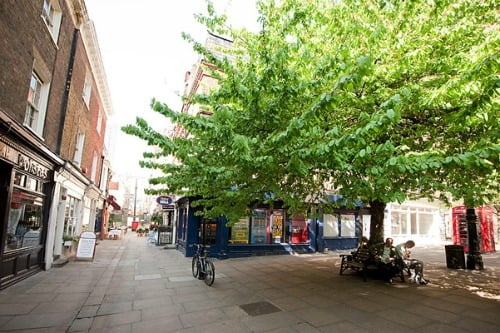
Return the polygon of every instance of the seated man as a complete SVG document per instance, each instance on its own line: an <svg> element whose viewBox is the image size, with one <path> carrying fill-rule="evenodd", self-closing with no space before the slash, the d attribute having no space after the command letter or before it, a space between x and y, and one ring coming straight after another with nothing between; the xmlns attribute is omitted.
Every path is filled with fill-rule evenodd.
<svg viewBox="0 0 500 333"><path fill-rule="evenodd" d="M389 237L384 243L376 247L377 254L377 258L380 271L384 280L388 283L392 283L393 276L397 274L400 269L393 264L395 260L397 255L396 249L393 245L393 239Z"/></svg>
<svg viewBox="0 0 500 333"><path fill-rule="evenodd" d="M410 249L415 246L415 242L413 240L409 240L404 243L398 244L396 247L398 257L402 259L405 263L407 267L414 270L410 279L411 282L419 283L424 285L428 283L423 276L423 267L424 265L422 261L416 259L410 258L411 253Z"/></svg>

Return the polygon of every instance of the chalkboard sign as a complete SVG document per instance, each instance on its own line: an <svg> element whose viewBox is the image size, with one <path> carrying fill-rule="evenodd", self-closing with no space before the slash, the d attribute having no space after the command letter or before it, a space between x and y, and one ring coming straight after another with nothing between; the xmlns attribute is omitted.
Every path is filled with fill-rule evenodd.
<svg viewBox="0 0 500 333"><path fill-rule="evenodd" d="M91 232L83 232L80 236L77 249L76 255L76 259L83 260L93 260L94 255L95 253L96 237L95 233Z"/></svg>

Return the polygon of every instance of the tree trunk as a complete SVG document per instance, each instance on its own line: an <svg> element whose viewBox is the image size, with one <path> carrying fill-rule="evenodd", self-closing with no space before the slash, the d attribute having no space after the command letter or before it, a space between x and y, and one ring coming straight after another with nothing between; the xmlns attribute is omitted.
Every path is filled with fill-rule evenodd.
<svg viewBox="0 0 500 333"><path fill-rule="evenodd" d="M384 214L386 203L377 200L370 202L371 211L370 234L369 244L371 245L378 244L384 242Z"/></svg>

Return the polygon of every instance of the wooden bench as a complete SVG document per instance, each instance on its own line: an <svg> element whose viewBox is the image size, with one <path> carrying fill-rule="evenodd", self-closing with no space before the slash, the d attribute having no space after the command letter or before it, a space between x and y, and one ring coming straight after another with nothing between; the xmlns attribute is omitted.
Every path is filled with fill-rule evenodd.
<svg viewBox="0 0 500 333"><path fill-rule="evenodd" d="M377 273L380 267L379 266L376 257L376 253L367 248L359 248L350 254L341 254L340 276L348 269L350 269L362 275L364 281L367 281L367 273L370 271ZM409 276L411 275L410 269L401 258L396 258L392 265L394 265L394 277L399 277L403 283L405 281L405 274Z"/></svg>
<svg viewBox="0 0 500 333"><path fill-rule="evenodd" d="M350 254L341 254L340 257L341 257L340 274L341 276L348 268L358 273L361 273L364 281L368 280L367 279L367 273L371 270L375 271L379 269L378 268L374 255L369 249L365 248L358 248L357 251Z"/></svg>
<svg viewBox="0 0 500 333"><path fill-rule="evenodd" d="M394 264L398 269L398 273L394 276L399 276L402 282L405 282L405 274L409 276L411 276L411 272L410 268L406 265L405 261L401 258L396 258Z"/></svg>

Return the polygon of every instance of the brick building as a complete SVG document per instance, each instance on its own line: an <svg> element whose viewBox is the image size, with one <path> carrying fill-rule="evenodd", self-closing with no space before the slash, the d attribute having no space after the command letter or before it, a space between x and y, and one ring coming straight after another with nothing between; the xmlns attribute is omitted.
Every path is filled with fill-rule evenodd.
<svg viewBox="0 0 500 333"><path fill-rule="evenodd" d="M0 289L12 284L25 277L52 266L53 261L65 255L64 238L78 236L83 229L101 231L108 207L107 188L110 173L104 145L107 120L112 113L111 103L94 27L87 14L84 0L8 0L0 2L0 113L0 180L2 187L0 194L0 223L1 227L0 266Z"/></svg>

